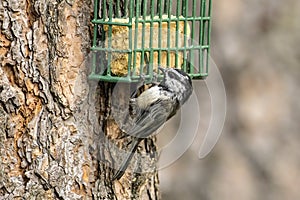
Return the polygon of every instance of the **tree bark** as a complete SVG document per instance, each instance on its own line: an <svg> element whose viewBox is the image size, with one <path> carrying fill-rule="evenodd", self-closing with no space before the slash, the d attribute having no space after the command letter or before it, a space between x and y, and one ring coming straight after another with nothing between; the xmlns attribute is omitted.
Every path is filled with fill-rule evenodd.
<svg viewBox="0 0 300 200"><path fill-rule="evenodd" d="M118 154L118 148L125 149L130 138L120 138L125 134L120 131L119 126L112 114L113 97L121 102L126 102L126 96L122 90L114 91L115 84L90 82L87 77L89 67L88 56L91 43L91 19L94 3L90 0L75 1L47 0L23 0L19 1L11 0L1 0L0 5L0 24L1 28L0 37L0 136L0 199L159 199L158 180L157 172L153 171L139 175L138 173L127 173L118 181L111 181L111 177L115 173L116 163L123 157ZM149 138L141 145L140 152L146 151L151 154L150 163L156 163L155 138Z"/></svg>

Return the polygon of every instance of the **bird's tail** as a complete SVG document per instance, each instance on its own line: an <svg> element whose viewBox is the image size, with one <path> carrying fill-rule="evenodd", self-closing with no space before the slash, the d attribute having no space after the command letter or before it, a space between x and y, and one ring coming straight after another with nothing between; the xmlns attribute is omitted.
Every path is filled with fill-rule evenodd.
<svg viewBox="0 0 300 200"><path fill-rule="evenodd" d="M122 163L120 167L116 173L113 177L112 180L116 180L117 178L117 180L121 178L125 172L125 171L127 168L135 152L136 151L139 144L142 139L143 138L134 138L131 145L132 145L129 152L128 153Z"/></svg>

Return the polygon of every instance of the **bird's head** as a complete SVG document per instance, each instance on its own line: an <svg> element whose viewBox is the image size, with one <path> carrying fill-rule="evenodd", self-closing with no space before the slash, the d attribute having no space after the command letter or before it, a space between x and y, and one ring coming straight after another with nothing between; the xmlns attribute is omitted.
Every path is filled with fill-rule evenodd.
<svg viewBox="0 0 300 200"><path fill-rule="evenodd" d="M159 67L159 70L163 72L164 77L160 85L175 93L176 97L180 103L181 104L185 103L192 93L193 88L192 87L192 83L191 79L188 74L183 71L179 69L169 68L165 68Z"/></svg>

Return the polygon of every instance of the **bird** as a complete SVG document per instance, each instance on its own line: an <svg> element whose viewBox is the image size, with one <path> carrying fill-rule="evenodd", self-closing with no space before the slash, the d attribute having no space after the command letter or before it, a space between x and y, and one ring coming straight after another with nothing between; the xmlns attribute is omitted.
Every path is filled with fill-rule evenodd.
<svg viewBox="0 0 300 200"><path fill-rule="evenodd" d="M180 69L174 68L169 68L157 67L162 72L163 78L161 82L152 84L149 88L138 95L130 99L129 104L130 108L134 111L134 122L132 128L126 132L126 134L132 136L131 146L129 152L123 160L120 167L114 175L113 174L112 180L118 180L122 177L139 145L142 140L150 136L167 121L174 116L179 108L188 100L192 93L193 89L191 79L188 74Z"/></svg>

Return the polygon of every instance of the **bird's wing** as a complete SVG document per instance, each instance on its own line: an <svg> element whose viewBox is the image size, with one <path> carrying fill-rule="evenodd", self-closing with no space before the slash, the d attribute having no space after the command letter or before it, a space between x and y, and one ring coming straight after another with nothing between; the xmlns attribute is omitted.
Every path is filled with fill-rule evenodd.
<svg viewBox="0 0 300 200"><path fill-rule="evenodd" d="M168 120L170 117L170 115L174 115L176 111L174 108L177 109L177 102L175 101L162 100L158 100L151 105L145 109L139 111L139 112L136 116L135 122L132 128L126 133L129 135L139 138L144 138L149 136Z"/></svg>

